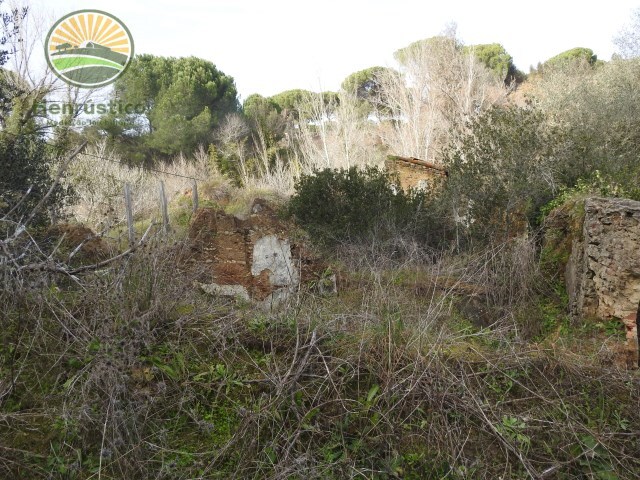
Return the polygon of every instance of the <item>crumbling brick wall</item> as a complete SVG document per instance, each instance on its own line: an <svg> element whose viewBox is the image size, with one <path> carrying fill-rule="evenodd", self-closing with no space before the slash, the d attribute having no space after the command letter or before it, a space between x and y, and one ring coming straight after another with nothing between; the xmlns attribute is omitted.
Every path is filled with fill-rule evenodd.
<svg viewBox="0 0 640 480"><path fill-rule="evenodd" d="M200 283L207 292L242 297L265 303L275 302L297 288L301 281L305 281L314 276L319 264L302 245L292 244L288 238L291 226L280 220L274 210L261 199L256 199L252 205L250 215L245 219L230 215L219 209L209 208L202 208L197 211L191 223L189 234L191 246L187 262L198 266L200 273Z"/></svg>

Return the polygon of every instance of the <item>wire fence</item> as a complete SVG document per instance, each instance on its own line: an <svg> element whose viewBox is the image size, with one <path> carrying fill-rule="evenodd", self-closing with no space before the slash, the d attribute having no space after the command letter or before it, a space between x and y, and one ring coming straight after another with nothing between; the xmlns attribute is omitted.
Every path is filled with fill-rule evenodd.
<svg viewBox="0 0 640 480"><path fill-rule="evenodd" d="M90 157L96 160L115 164L128 169L137 170L143 173L153 173L191 180L191 187L192 209L194 213L199 207L198 181L203 182L207 180L191 175L185 175L155 168L143 167L133 167L123 162L98 154L84 151L79 154L85 157ZM123 197L129 243L134 244L136 240L136 234L134 224L133 206L134 192L132 186L129 182L122 180L112 179L116 181L122 181L123 187L122 193ZM165 185L163 180L158 180L158 197L159 209L161 213L162 229L165 233L170 231L170 222L168 212L168 202L165 190ZM26 197L32 193L33 185L26 191L21 193ZM20 136L7 131L0 131L0 133L11 135L16 138L20 138ZM52 143L45 141L48 146L57 147Z"/></svg>
<svg viewBox="0 0 640 480"><path fill-rule="evenodd" d="M187 175L183 175L152 168L148 167L132 167L132 166L117 160L90 152L83 151L80 155L88 156L111 163L118 164L124 167L131 168L137 168L144 171L157 173L172 176L190 179L194 180L198 180L202 182L207 181L204 179ZM15 138L20 138L21 136L5 130L0 130L0 134L4 134L12 136ZM53 148L57 148L58 146L50 142L44 141L45 144Z"/></svg>

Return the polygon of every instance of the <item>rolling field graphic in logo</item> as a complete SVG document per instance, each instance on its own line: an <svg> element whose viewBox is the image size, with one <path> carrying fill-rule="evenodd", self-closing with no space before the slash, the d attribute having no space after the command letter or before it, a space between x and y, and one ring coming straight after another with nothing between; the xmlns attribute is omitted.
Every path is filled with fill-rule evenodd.
<svg viewBox="0 0 640 480"><path fill-rule="evenodd" d="M109 84L125 71L133 55L133 39L127 27L117 18L105 12L94 10L84 10L71 13L57 21L49 32L45 46L45 53L49 66L57 76L67 83L80 87L93 88Z"/></svg>

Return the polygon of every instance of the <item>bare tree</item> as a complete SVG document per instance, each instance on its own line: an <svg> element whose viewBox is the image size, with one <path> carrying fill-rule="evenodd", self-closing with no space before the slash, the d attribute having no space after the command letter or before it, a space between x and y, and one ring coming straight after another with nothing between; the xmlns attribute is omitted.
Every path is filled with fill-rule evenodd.
<svg viewBox="0 0 640 480"><path fill-rule="evenodd" d="M618 53L624 58L632 58L640 56L640 8L637 8L632 12L629 24L622 28L618 34L613 40L614 44L618 47Z"/></svg>
<svg viewBox="0 0 640 480"><path fill-rule="evenodd" d="M7 48L11 52L6 71L2 72L3 79L12 95L10 131L17 132L38 113L37 105L47 99L61 102L72 107L63 109L63 114L59 121L57 136L63 136L72 128L73 120L82 114L83 107L98 90L77 87L66 84L56 77L41 56L45 46L43 42L47 35L47 31L56 20L50 11L33 7L28 0L12 0L7 3L7 8L13 15L12 25L0 22L0 35L7 39ZM8 27L18 33L8 32ZM45 124L42 128L49 128Z"/></svg>
<svg viewBox="0 0 640 480"><path fill-rule="evenodd" d="M50 23L43 13L35 11L27 1L12 1L7 3L7 7L13 16L13 25L0 24L2 30L1 35L7 39L7 47L10 55L6 70L2 73L8 89L11 93L11 119L7 122L10 131L17 132L33 117L35 112L34 107L52 92L57 81L56 77L46 66L43 62L39 62L35 54L43 51L42 39L46 37L46 26ZM14 29L15 33L7 31L9 27Z"/></svg>
<svg viewBox="0 0 640 480"><path fill-rule="evenodd" d="M242 183L247 184L250 173L247 163L248 149L247 142L250 129L242 115L235 113L230 113L225 116L220 126L214 133L214 137L223 155L237 159L238 169Z"/></svg>
<svg viewBox="0 0 640 480"><path fill-rule="evenodd" d="M389 71L381 78L382 87L379 100L382 112L388 112L386 121L380 131L383 141L396 153L415 156L433 160L451 137L451 132L464 127L470 118L486 108L503 100L507 93L502 82L472 55L464 52L460 41L456 38L454 29L450 28L443 35L414 43L396 53L396 58L400 64L400 73Z"/></svg>
<svg viewBox="0 0 640 480"><path fill-rule="evenodd" d="M295 132L295 139L300 162L300 168L303 173L309 173L315 169L328 168L347 168L380 163L380 155L375 148L375 143L377 124L363 115L357 97L347 92L340 92L335 103L325 101L322 94L314 94L309 98L307 107L313 114L307 122L301 121Z"/></svg>

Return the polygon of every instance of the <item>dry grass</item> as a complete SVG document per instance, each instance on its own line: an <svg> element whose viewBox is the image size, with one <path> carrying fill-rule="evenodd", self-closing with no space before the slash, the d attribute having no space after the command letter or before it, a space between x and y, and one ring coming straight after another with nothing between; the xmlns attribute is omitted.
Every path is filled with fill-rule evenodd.
<svg viewBox="0 0 640 480"><path fill-rule="evenodd" d="M199 187L206 196L202 199L217 200L226 196L231 188L229 182L217 173L211 165L205 151L201 149L191 158L180 156L170 163L157 165L153 171L127 166L114 152L109 150L104 142L87 148L86 154L81 154L74 162L67 180L76 193L76 199L69 212L77 221L99 232L105 232L125 223L124 188L125 183L130 184L132 190L133 212L136 218L159 217L159 181L164 182L165 194L170 202L177 200L184 196L190 198L193 185L193 179L197 179Z"/></svg>
<svg viewBox="0 0 640 480"><path fill-rule="evenodd" d="M194 273L180 272L180 244L151 243L142 251L99 272L20 295L1 294L0 476L7 478L127 478L172 479L205 478L636 478L639 469L640 385L635 374L605 366L589 350L563 351L546 344L527 340L515 315L505 315L490 328L475 327L455 306L466 286L480 283L493 290L482 301L497 312L515 311L536 301L536 273L529 242L498 246L464 261L426 255L409 243L398 240L394 249L371 245L343 258L352 268L338 297L325 297L305 290L280 312L266 313L253 307L204 296L190 286Z"/></svg>

